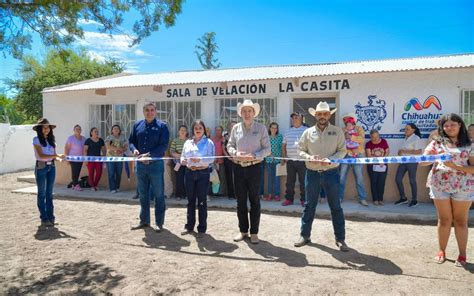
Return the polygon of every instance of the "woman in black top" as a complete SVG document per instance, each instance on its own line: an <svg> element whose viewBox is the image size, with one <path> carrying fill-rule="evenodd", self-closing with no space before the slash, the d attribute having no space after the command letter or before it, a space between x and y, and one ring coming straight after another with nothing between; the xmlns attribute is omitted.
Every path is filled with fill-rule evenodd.
<svg viewBox="0 0 474 296"><path fill-rule="evenodd" d="M93 127L90 132L90 137L85 141L84 148L84 155L89 156L102 156L106 154L105 145L104 140L99 137L98 128ZM94 191L98 191L98 184L100 180L102 174L103 162L94 162L90 161L92 162L87 162L88 174L88 182L91 187Z"/></svg>

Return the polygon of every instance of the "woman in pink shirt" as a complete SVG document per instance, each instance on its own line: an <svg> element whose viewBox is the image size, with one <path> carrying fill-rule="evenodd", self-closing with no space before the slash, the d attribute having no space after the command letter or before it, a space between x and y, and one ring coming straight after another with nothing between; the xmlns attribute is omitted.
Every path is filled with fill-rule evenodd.
<svg viewBox="0 0 474 296"><path fill-rule="evenodd" d="M84 146L86 139L85 137L81 135L82 130L80 125L74 125L74 134L68 137L66 142L64 151L66 156L83 156ZM68 162L71 168L72 185L72 189L78 191L82 190L79 184L79 178L83 162Z"/></svg>

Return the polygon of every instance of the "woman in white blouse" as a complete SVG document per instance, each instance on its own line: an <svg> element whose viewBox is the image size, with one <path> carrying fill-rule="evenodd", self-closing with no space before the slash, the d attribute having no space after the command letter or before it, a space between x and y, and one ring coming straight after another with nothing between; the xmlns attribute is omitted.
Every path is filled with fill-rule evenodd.
<svg viewBox="0 0 474 296"><path fill-rule="evenodd" d="M182 235L190 234L194 232L194 227L196 222L195 213L197 199L198 205L198 210L199 222L197 228L198 232L198 236L202 236L206 232L207 226L207 195L210 177L210 165L214 162L215 150L213 142L205 134L206 128L204 123L200 119L193 122L191 129L192 138L186 141L184 144L180 160L182 165L186 166L185 177L185 183L186 195L188 199L187 212L187 222L185 225L185 231L182 232Z"/></svg>
<svg viewBox="0 0 474 296"><path fill-rule="evenodd" d="M396 179L395 179L400 195L400 199L394 204L399 205L408 203L408 199L405 193L403 182L404 175L408 172L409 180L410 185L412 193L412 199L410 203L409 202L409 207L413 207L417 206L417 188L416 175L418 164L416 163L403 163L399 165L396 174ZM398 152L398 156L405 156L418 155L422 154L424 146L421 140L421 133L417 126L413 123L408 123L405 128L405 140L401 148Z"/></svg>

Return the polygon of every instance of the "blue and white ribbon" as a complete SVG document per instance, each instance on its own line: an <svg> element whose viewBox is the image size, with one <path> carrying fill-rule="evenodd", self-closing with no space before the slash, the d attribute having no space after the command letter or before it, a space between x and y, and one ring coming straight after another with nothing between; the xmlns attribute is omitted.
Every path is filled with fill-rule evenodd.
<svg viewBox="0 0 474 296"><path fill-rule="evenodd" d="M349 164L376 164L411 163L449 161L453 158L448 154L441 154L439 155L423 155L401 156L374 157L362 158L354 158L332 159L330 163ZM141 161L171 160L176 160L176 158L170 157L140 157L142 158L119 156L121 157L101 156L66 156L65 160L73 162L118 162ZM273 157L273 159L299 161L307 161L306 159L296 158ZM199 157L200 159L215 158L232 158L228 156L207 156L203 157Z"/></svg>

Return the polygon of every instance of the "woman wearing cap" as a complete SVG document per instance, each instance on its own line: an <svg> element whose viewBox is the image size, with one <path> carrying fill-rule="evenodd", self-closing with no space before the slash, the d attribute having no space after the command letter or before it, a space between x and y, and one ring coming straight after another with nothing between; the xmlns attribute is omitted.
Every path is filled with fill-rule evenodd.
<svg viewBox="0 0 474 296"><path fill-rule="evenodd" d="M87 138L81 135L82 130L80 125L76 124L73 129L75 133L67 138L66 142L64 152L65 150L65 155L70 156L83 156L84 145ZM79 178L83 162L68 162L71 168L72 189L78 191L83 191L79 185Z"/></svg>
<svg viewBox="0 0 474 296"><path fill-rule="evenodd" d="M449 161L434 163L427 180L427 185L430 189L430 196L434 201L438 217L438 235L439 251L434 260L440 264L446 261L446 249L449 239L452 225L454 224L455 234L458 246L459 254L455 264L461 267L467 264L466 252L468 239L468 226L469 208L474 200L474 146L469 138L465 124L459 115L452 113L441 117L438 129L439 137L431 141L424 151L424 155L450 154L453 158ZM421 163L420 165L428 165L431 163Z"/></svg>
<svg viewBox="0 0 474 296"><path fill-rule="evenodd" d="M53 201L53 190L55 179L56 170L55 169L55 159L58 158L64 159L64 155L56 153L56 145L53 130L56 126L49 123L49 121L45 118L41 118L33 128L37 132L37 136L33 138L33 143L36 161L35 171L35 175L37 187L37 205L40 213L41 225L48 227L54 226L55 221Z"/></svg>
<svg viewBox="0 0 474 296"><path fill-rule="evenodd" d="M236 164L234 170L234 183L235 193L237 200L237 211L240 232L234 239L235 242L241 241L248 237L249 227L251 243L256 244L259 242L258 236L260 217L260 201L258 196L260 184L262 160L271 154L271 148L268 133L264 125L255 121L254 118L257 117L260 111L260 105L247 99L237 105L237 114L242 118L242 122L238 123L233 127L227 147L229 155L233 157ZM247 205L247 200L250 200L250 226L249 223L249 215Z"/></svg>

